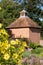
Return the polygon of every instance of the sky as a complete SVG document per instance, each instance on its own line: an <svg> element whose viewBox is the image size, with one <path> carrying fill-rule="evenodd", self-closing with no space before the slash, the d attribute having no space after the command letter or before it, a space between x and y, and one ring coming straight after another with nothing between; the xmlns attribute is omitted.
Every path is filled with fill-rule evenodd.
<svg viewBox="0 0 43 65"><path fill-rule="evenodd" d="M0 1L1 1L2 0L0 0Z"/></svg>
<svg viewBox="0 0 43 65"><path fill-rule="evenodd" d="M18 0L19 4L20 3L24 0ZM17 0L13 0L15 1Z"/></svg>

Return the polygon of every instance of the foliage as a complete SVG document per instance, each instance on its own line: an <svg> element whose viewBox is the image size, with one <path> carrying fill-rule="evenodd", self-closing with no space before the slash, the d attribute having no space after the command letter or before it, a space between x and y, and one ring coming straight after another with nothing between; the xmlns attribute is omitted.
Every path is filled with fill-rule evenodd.
<svg viewBox="0 0 43 65"><path fill-rule="evenodd" d="M31 52L38 57L41 57L39 58L43 57L43 47L41 48L37 48L32 50Z"/></svg>
<svg viewBox="0 0 43 65"><path fill-rule="evenodd" d="M30 48L35 49L41 47L43 46L39 45L39 43L35 43L30 41L29 46Z"/></svg>
<svg viewBox="0 0 43 65"><path fill-rule="evenodd" d="M12 0L2 0L0 3L0 23L1 21L4 25L4 27L8 26L8 25L12 23L10 22L13 22L17 17L18 19L20 9L17 2L15 2Z"/></svg>

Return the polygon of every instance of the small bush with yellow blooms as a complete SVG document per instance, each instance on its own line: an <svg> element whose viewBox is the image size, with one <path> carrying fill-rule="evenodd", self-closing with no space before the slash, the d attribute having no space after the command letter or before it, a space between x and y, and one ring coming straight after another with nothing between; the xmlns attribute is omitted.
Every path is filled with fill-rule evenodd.
<svg viewBox="0 0 43 65"><path fill-rule="evenodd" d="M21 41L18 39L13 40L13 39L9 41L9 39L8 41L9 36L5 29L3 27L2 29L2 24L0 22L0 65L20 65L18 64L22 62L21 61L23 58L23 52L25 51L25 47L28 47L26 42L25 41Z"/></svg>

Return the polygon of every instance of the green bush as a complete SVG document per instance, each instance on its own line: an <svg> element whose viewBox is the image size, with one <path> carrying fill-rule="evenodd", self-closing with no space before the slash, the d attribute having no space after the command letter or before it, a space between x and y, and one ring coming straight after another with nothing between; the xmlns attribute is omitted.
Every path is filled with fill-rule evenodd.
<svg viewBox="0 0 43 65"><path fill-rule="evenodd" d="M29 45L29 47L35 49L37 47L36 44L35 44L31 42Z"/></svg>
<svg viewBox="0 0 43 65"><path fill-rule="evenodd" d="M31 54L37 55L36 56L41 58L42 56L43 58L43 48L35 48L37 49L33 49L31 52Z"/></svg>
<svg viewBox="0 0 43 65"><path fill-rule="evenodd" d="M37 43L31 42L30 40L29 47L34 49L43 47Z"/></svg>

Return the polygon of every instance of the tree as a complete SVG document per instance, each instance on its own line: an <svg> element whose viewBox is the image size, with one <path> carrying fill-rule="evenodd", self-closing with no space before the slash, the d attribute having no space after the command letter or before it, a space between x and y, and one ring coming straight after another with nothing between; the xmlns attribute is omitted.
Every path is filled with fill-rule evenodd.
<svg viewBox="0 0 43 65"><path fill-rule="evenodd" d="M17 18L18 18L20 9L18 7L18 3L13 1L14 0L2 0L0 3L0 23L1 21L4 25L5 28L7 26Z"/></svg>

